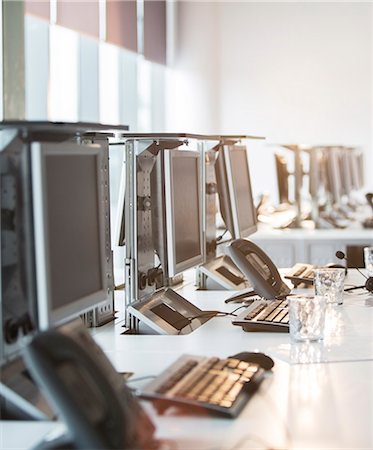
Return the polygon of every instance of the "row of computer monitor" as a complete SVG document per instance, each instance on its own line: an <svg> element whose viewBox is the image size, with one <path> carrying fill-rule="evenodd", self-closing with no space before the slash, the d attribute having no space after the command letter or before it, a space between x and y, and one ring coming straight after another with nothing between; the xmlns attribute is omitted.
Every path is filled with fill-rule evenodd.
<svg viewBox="0 0 373 450"><path fill-rule="evenodd" d="M167 262L161 260L161 264L167 266L168 276L172 277L188 269L199 265L205 262L205 249L203 223L203 212L202 166L205 160L198 151L178 149L174 150L166 150L158 156L163 159L163 180L165 188L164 209L165 222L164 245ZM241 145L219 146L215 167L216 183L221 215L228 231L232 239L248 236L256 231L257 227L256 212L253 201L247 152L246 146ZM124 245L124 239L125 207L122 201L118 210L116 245ZM124 189L123 181L120 188Z"/></svg>
<svg viewBox="0 0 373 450"><path fill-rule="evenodd" d="M102 149L100 144L83 145L70 142L66 143L31 143L31 158L34 226L35 234L35 257L39 319L40 327L46 327L93 306L107 298L108 292L106 250L105 223L108 219L104 207L104 192L102 180ZM205 258L203 221L202 174L203 157L197 150L164 150L161 155L164 159L165 203L167 263L169 276L173 276L187 269L203 263ZM246 237L256 231L256 213L253 200L246 146L241 145L220 146L215 165L216 182L221 214L232 239ZM350 149L330 148L320 152L314 162L318 167L319 180L326 176L328 188L336 203L354 188L362 188L362 168L361 153ZM319 185L310 183L312 189L318 189ZM310 173L315 169L310 165Z"/></svg>
<svg viewBox="0 0 373 450"><path fill-rule="evenodd" d="M205 251L203 240L202 217L203 213L202 209L201 168L200 154L192 151L165 151L166 234L169 276L173 276L187 269L204 263ZM216 182L221 214L227 230L233 238L246 237L256 231L256 213L253 201L246 147L242 146L222 146L219 151L215 165Z"/></svg>
<svg viewBox="0 0 373 450"><path fill-rule="evenodd" d="M334 146L332 147L320 147L306 148L301 151L303 155L308 155L309 164L306 173L309 177L309 181L308 188L311 198L317 198L322 191L328 195L332 204L338 205L344 201L348 201L352 193L361 190L364 186L364 178L363 155L359 149L340 146ZM275 153L275 164L277 176L279 200L281 204L292 203L289 186L289 176L292 174L288 167L288 160L283 154Z"/></svg>
<svg viewBox="0 0 373 450"><path fill-rule="evenodd" d="M42 142L28 143L31 160L32 209L34 236L34 257L39 328L44 329L72 318L104 301L108 295L107 257L106 246L110 244L105 233L108 218L104 208L105 192L102 180L103 152L100 144L79 144L68 141L60 143ZM170 277L204 262L205 252L203 239L202 182L202 157L200 153L188 150L165 150L163 154L165 179L165 202L168 270ZM219 152L216 162L216 177L222 215L232 238L247 236L256 230L256 215L253 203L246 148L242 146L224 146Z"/></svg>

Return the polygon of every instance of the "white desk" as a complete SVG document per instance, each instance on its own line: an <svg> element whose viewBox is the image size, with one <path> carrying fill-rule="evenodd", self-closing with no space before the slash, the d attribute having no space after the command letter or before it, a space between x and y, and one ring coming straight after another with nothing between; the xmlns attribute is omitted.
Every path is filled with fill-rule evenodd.
<svg viewBox="0 0 373 450"><path fill-rule="evenodd" d="M146 407L157 426L157 435L161 438L174 439L179 449L229 449L268 448L307 449L373 448L373 295L346 294L344 305L329 312L333 326L332 335L327 337L323 344L299 344L291 346L288 334L272 333L245 333L241 328L232 326L230 317L214 318L192 333L184 336L132 335L121 335L122 329L119 322L116 326L109 325L93 330L95 338L119 371L135 371L134 378L157 374L184 353L225 356L241 351L259 350L267 353L275 359L273 375L267 379L240 415L235 420L200 416L190 416L171 414L158 416L149 402ZM2 448L30 448L37 434L42 436L51 424L7 423L1 424L2 436ZM184 295L202 309L215 309L231 311L238 305L226 305L223 301L231 292L193 291L189 288L184 290ZM347 282L361 282L360 274L349 275ZM31 441L21 430L33 433Z"/></svg>

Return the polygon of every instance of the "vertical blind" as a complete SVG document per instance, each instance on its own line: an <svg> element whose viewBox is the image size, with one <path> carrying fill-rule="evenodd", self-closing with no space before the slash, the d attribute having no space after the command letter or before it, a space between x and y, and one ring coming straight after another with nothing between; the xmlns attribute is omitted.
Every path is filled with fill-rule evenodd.
<svg viewBox="0 0 373 450"><path fill-rule="evenodd" d="M137 52L138 50L137 33L137 6L136 1L127 1L123 2L115 0L107 0L106 5L106 37L107 41L114 44L132 51Z"/></svg>
<svg viewBox="0 0 373 450"><path fill-rule="evenodd" d="M25 13L28 14L33 15L46 20L49 21L50 19L50 2L48 1L37 1L27 0L24 2L25 6Z"/></svg>
<svg viewBox="0 0 373 450"><path fill-rule="evenodd" d="M82 1L75 1L57 0L57 24L70 29L99 38L99 4L98 0Z"/></svg>
<svg viewBox="0 0 373 450"><path fill-rule="evenodd" d="M144 54L145 58L151 61L162 64L166 64L166 1L155 1L149 0L144 2Z"/></svg>
<svg viewBox="0 0 373 450"><path fill-rule="evenodd" d="M106 40L108 42L137 53L142 47L145 59L160 64L166 64L166 1L145 0L143 3L144 7L143 24L143 36L138 36L138 4L136 0L119 1L115 0L105 0L106 8L105 12ZM100 32L100 13L99 0L89 0L75 1L57 0L56 22L59 25L87 35L99 38ZM25 0L25 13L50 21L50 4L48 0L41 1ZM138 39L142 39L143 45L139 45Z"/></svg>

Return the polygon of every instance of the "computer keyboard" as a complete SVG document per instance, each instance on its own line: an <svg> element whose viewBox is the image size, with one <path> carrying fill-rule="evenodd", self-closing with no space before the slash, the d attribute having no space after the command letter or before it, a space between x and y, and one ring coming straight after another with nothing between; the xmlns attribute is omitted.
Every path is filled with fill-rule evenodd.
<svg viewBox="0 0 373 450"><path fill-rule="evenodd" d="M314 272L315 266L311 264L301 263L297 263L286 273L285 278L291 280L294 285L297 286L303 283L306 285L312 285L314 278Z"/></svg>
<svg viewBox="0 0 373 450"><path fill-rule="evenodd" d="M140 398L149 399L155 402L155 406L163 410L167 409L171 406L181 406L192 410L196 408L218 415L229 417L236 417L246 404L263 379L265 371L259 364L240 360L233 357L222 359L215 357L205 357L190 355L183 355L174 363L143 389L139 394Z"/></svg>
<svg viewBox="0 0 373 450"><path fill-rule="evenodd" d="M240 314L236 318L232 320L233 325L237 325L242 327L244 331L282 332L289 332L288 303L286 299L276 300L263 300L255 300Z"/></svg>

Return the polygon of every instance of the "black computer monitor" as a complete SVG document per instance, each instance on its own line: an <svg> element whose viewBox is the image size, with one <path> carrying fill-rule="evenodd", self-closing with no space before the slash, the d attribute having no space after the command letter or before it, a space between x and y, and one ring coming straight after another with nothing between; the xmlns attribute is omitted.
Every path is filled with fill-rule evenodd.
<svg viewBox="0 0 373 450"><path fill-rule="evenodd" d="M166 219L166 235L168 270L171 277L185 270L204 262L204 253L202 223L202 193L201 170L201 159L198 152L183 150L164 150L165 207Z"/></svg>
<svg viewBox="0 0 373 450"><path fill-rule="evenodd" d="M105 246L105 214L101 175L101 146L97 144L87 145L79 145L71 142L57 143L37 143L31 143L32 180L35 236L35 254L39 329L44 329L64 322L95 306L108 297L107 284Z"/></svg>
<svg viewBox="0 0 373 450"><path fill-rule="evenodd" d="M289 173L286 158L282 155L278 153L274 153L277 178L279 201L282 204L290 204L289 197L289 186L288 181Z"/></svg>
<svg viewBox="0 0 373 450"><path fill-rule="evenodd" d="M257 225L256 212L253 200L246 147L237 145L233 146L224 146L220 148L215 167L216 178L221 215L232 238L236 239L249 236L257 230Z"/></svg>

